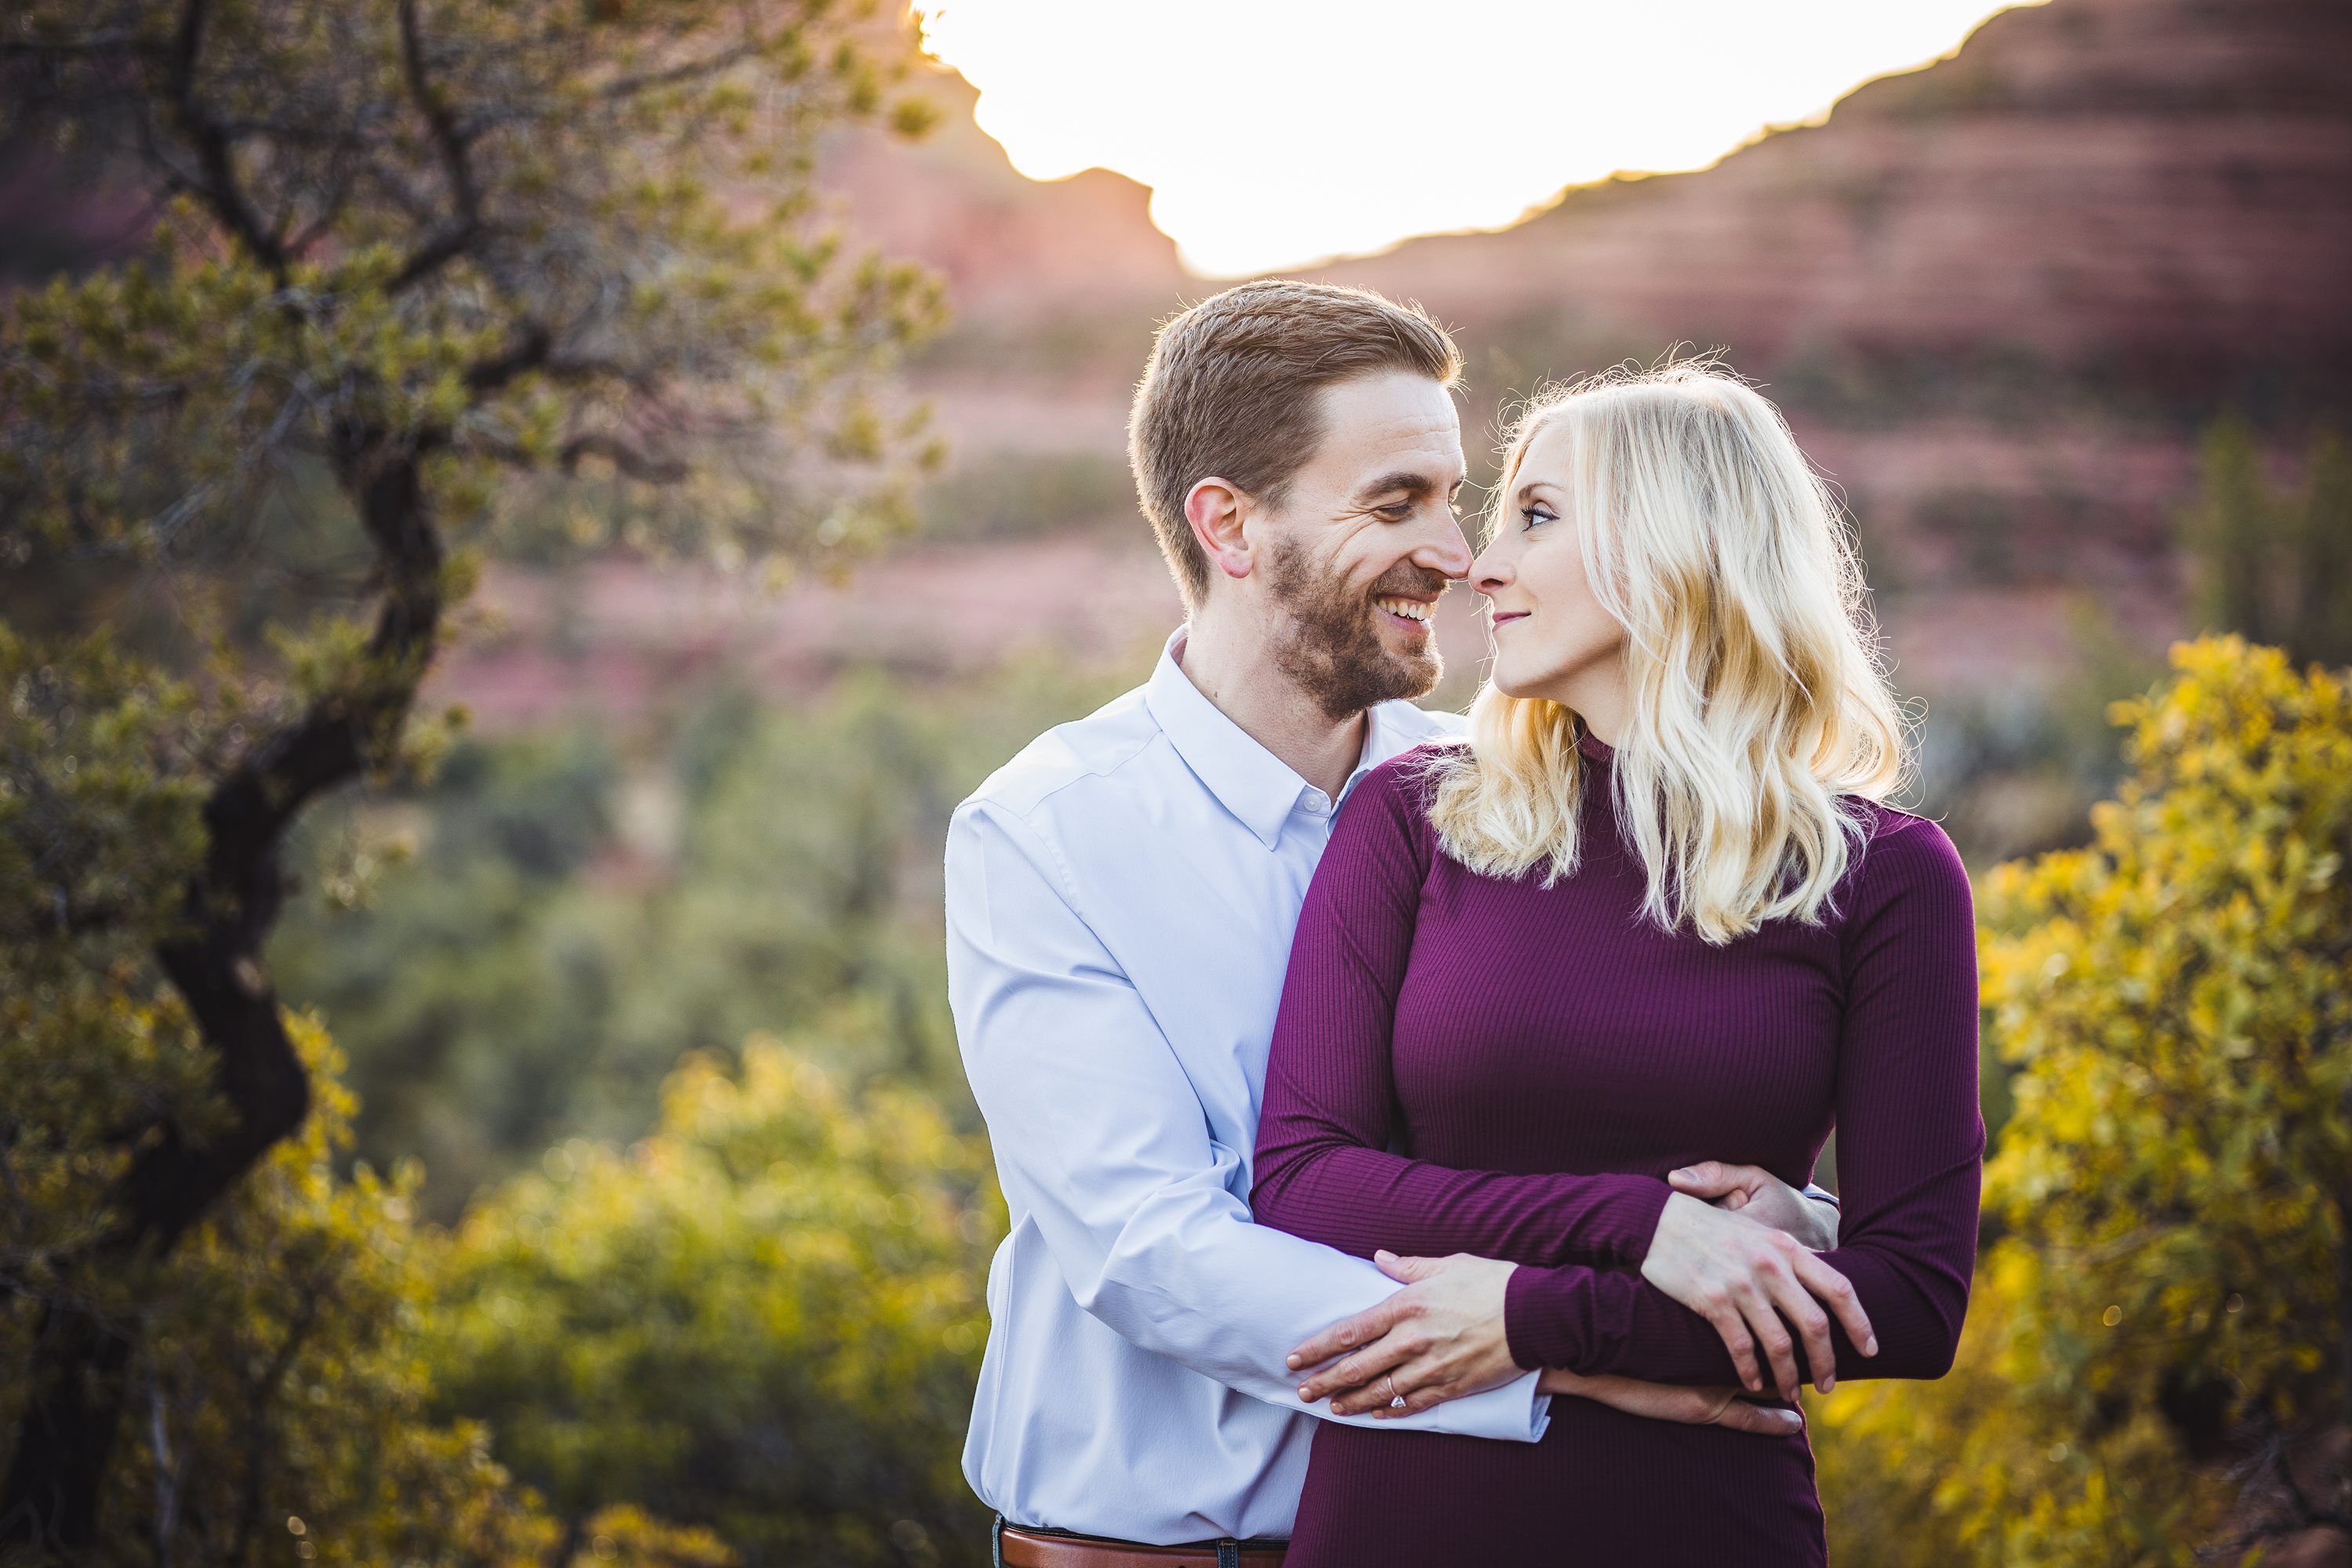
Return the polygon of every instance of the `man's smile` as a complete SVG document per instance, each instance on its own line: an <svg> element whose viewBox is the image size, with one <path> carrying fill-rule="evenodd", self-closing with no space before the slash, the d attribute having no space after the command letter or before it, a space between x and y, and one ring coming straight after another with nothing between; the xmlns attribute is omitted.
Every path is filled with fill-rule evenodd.
<svg viewBox="0 0 2352 1568"><path fill-rule="evenodd" d="M1433 614L1434 600L1423 600L1393 595L1381 595L1374 598L1374 605L1391 617L1425 629Z"/></svg>

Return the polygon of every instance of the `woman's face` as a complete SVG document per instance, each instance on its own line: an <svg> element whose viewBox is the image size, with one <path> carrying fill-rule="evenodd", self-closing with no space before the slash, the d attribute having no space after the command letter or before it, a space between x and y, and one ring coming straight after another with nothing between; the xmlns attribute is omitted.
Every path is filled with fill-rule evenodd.
<svg viewBox="0 0 2352 1568"><path fill-rule="evenodd" d="M1539 428L1524 451L1495 535L1472 565L1469 582L1487 601L1495 653L1490 679L1506 696L1550 699L1574 709L1592 723L1622 710L1624 628L1597 600L1587 576L1568 489L1570 437L1561 424Z"/></svg>

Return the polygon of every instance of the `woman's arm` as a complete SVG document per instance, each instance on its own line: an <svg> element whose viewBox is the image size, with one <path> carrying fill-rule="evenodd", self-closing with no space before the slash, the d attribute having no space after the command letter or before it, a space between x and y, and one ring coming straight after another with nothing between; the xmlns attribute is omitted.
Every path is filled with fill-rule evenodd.
<svg viewBox="0 0 2352 1568"><path fill-rule="evenodd" d="M1379 1249L1422 1256L1462 1252L1532 1265L1579 1262L1629 1268L1642 1263L1672 1190L1663 1180L1633 1175L1526 1175L1457 1170L1387 1152L1396 1123L1390 1037L1396 1001L1409 959L1430 847L1411 767L1425 756L1374 770L1347 801L1304 903L1272 1042L1254 1167L1253 1212L1258 1221L1365 1258Z"/></svg>
<svg viewBox="0 0 2352 1568"><path fill-rule="evenodd" d="M1876 1333L1879 1353L1866 1358L1844 1333L1833 1331L1834 1375L1930 1378L1948 1371L1959 1338L1975 1255L1984 1133L1978 1100L1978 997L1972 903L1965 869L1940 827L1898 816L1868 846L1842 934L1846 994L1836 1089L1842 1213L1841 1245L1822 1258L1850 1281ZM1719 1384L1738 1380L1717 1327L1642 1278L1563 1268L1518 1269L1507 1285L1508 1338L1517 1363L1679 1384Z"/></svg>

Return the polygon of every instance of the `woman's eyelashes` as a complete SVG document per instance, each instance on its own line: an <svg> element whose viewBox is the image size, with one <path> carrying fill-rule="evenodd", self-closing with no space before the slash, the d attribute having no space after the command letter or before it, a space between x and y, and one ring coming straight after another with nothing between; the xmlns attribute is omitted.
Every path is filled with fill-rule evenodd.
<svg viewBox="0 0 2352 1568"><path fill-rule="evenodd" d="M1522 510L1521 514L1527 527L1531 528L1541 523L1557 521L1557 514L1544 503L1538 501L1530 504Z"/></svg>

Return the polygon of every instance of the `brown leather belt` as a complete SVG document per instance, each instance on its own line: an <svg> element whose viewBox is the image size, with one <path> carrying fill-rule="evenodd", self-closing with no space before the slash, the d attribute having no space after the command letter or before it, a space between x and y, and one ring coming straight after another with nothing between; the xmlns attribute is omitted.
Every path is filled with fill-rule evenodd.
<svg viewBox="0 0 2352 1568"><path fill-rule="evenodd" d="M1008 1568L1281 1568L1286 1545L1279 1542L1212 1542L1176 1545L1153 1545L1060 1532L1032 1530L1003 1522L998 1527L997 1561Z"/></svg>

